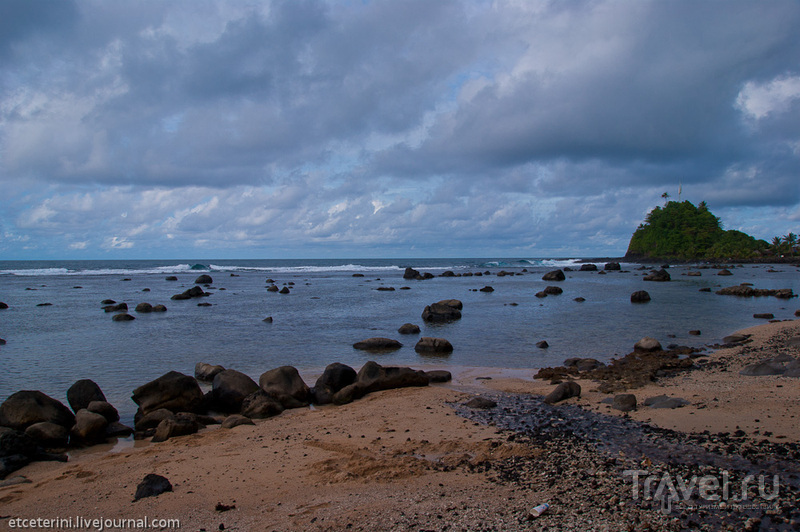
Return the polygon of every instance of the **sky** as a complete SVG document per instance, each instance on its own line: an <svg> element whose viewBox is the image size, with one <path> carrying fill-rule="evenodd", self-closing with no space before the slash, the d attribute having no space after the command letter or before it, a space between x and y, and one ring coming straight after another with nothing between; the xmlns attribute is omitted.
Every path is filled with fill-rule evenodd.
<svg viewBox="0 0 800 532"><path fill-rule="evenodd" d="M0 259L317 258L380 257L583 257L624 255L631 234L666 192L672 200L705 201L726 227L767 239L800 229L800 4L796 0L748 1L658 1L396 0L390 1L2 0L0 14Z"/></svg>

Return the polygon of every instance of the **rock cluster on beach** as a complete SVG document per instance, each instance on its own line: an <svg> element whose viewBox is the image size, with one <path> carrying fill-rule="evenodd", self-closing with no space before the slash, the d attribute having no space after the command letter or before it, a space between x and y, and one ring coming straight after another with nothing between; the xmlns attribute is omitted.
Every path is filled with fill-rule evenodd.
<svg viewBox="0 0 800 532"><path fill-rule="evenodd" d="M447 382L451 377L447 371L426 372L404 367L383 366L369 361L359 371L340 363L329 364L312 388L308 387L293 366L283 366L263 373L257 383L247 375L238 371L204 363L197 363L194 378L173 370L133 390L132 399L138 406L134 428L122 425L116 408L107 402L105 396L97 384L88 379L79 380L68 389L66 396L71 408L39 391L24 390L14 393L0 405L0 479L35 460L66 460L65 450L70 447L91 445L104 442L109 438L128 436L134 432L137 439L149 437L155 442L195 433L209 424L222 424L227 428L253 422L250 420L276 416L287 409L306 407L310 404L347 404L373 392L412 386L426 386L432 382ZM444 348L440 339L423 338L435 350ZM206 393L202 392L198 380L211 381L212 389Z"/></svg>

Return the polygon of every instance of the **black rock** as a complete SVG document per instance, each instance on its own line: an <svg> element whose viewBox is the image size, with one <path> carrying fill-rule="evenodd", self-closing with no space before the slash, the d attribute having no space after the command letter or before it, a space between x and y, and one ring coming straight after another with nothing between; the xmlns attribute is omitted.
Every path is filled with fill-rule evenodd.
<svg viewBox="0 0 800 532"><path fill-rule="evenodd" d="M173 488L170 482L165 477L152 473L145 476L143 480L138 484L134 497L134 501L147 497L154 497L166 492L171 492Z"/></svg>

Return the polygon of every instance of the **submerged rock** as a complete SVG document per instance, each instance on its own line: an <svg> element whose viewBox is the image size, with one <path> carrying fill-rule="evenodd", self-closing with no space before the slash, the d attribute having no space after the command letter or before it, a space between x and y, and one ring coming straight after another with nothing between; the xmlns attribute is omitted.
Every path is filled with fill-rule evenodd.
<svg viewBox="0 0 800 532"><path fill-rule="evenodd" d="M373 337L354 343L353 348L362 350L375 351L390 351L400 349L403 345L398 341L393 339L382 337Z"/></svg>
<svg viewBox="0 0 800 532"><path fill-rule="evenodd" d="M463 306L462 302L454 299L443 300L425 307L421 316L424 321L436 323L441 323L453 321L461 319L461 310Z"/></svg>

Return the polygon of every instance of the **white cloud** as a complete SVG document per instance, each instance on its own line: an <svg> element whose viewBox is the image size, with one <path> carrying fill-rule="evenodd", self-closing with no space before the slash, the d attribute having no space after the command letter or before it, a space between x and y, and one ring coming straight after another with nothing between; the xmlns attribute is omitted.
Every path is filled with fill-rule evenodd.
<svg viewBox="0 0 800 532"><path fill-rule="evenodd" d="M739 93L736 100L737 107L750 118L760 120L772 114L778 114L786 112L795 101L800 99L800 76L782 76L763 83L748 81Z"/></svg>

